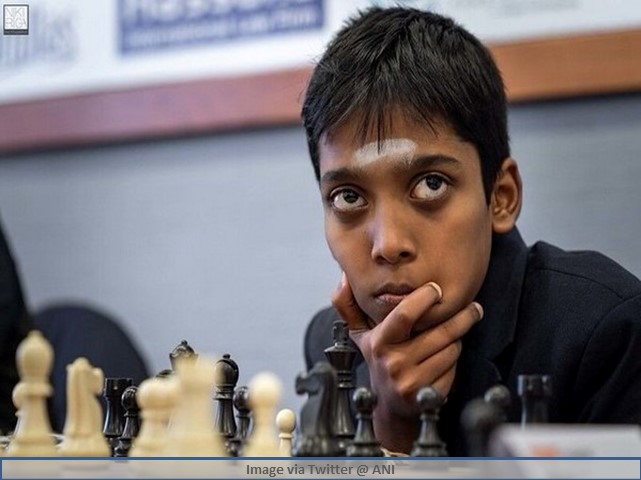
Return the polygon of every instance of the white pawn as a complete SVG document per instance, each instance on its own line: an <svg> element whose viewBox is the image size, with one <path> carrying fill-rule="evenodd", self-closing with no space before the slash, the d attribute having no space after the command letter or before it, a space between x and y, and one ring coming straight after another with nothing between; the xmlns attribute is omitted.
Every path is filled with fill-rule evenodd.
<svg viewBox="0 0 641 480"><path fill-rule="evenodd" d="M276 417L276 424L280 433L279 434L280 443L279 450L282 457L291 457L293 432L296 426L296 414L290 409L282 409Z"/></svg>
<svg viewBox="0 0 641 480"><path fill-rule="evenodd" d="M64 456L85 457L107 457L111 456L111 450L102 432L102 408L97 396L101 394L104 382L104 375L101 369L93 367L85 357L79 357L67 367L67 411L64 429L64 438L59 447L60 454Z"/></svg>
<svg viewBox="0 0 641 480"><path fill-rule="evenodd" d="M138 436L134 439L129 453L129 457L153 457L165 455L169 441L167 434L167 427L178 400L177 396L178 392L174 378L149 378L141 383L137 392L136 399L140 408L140 414L142 421Z"/></svg>
<svg viewBox="0 0 641 480"><path fill-rule="evenodd" d="M269 372L262 372L253 377L249 385L249 403L254 421L252 434L248 440L244 450L244 456L251 457L277 457L281 456L277 434L274 427L274 419L278 402L279 402L283 386L277 376Z"/></svg>
<svg viewBox="0 0 641 480"><path fill-rule="evenodd" d="M52 394L53 390L48 380L53 361L53 350L50 344L39 331L34 330L29 333L19 346L16 355L17 366L21 380L15 387L13 391L13 402L18 410L16 414L18 419L14 436L6 451L8 456L57 456L56 448L50 421L47 412L46 398Z"/></svg>
<svg viewBox="0 0 641 480"><path fill-rule="evenodd" d="M216 383L216 373L215 362L211 359L200 356L195 360L183 360L177 363L176 374L178 393L178 403L168 428L168 434L171 443L167 447L165 454L169 456L190 457L222 457L227 455L220 435L216 432L211 401L211 396Z"/></svg>

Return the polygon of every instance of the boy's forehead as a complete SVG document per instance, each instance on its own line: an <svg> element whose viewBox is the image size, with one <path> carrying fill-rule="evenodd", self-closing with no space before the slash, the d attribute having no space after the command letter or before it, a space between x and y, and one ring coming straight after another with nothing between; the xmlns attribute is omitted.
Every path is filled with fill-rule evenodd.
<svg viewBox="0 0 641 480"><path fill-rule="evenodd" d="M324 135L319 143L318 153L320 185L333 185L337 183L369 179L371 174L388 182L393 178L401 179L418 172L436 169L444 169L450 175L465 175L469 178L477 177L480 185L482 181L481 162L476 145L462 139L449 125L441 123L430 126L423 125L417 128L415 123L399 122L380 139L359 137L354 127L337 130L331 135Z"/></svg>
<svg viewBox="0 0 641 480"><path fill-rule="evenodd" d="M447 123L440 122L430 125L422 124L397 118L377 139L378 132L363 136L359 124L355 121L348 122L330 133L322 135L319 144L319 159L321 172L341 166L363 167L381 161L398 163L402 164L410 161L417 155L447 155L456 157L460 155L466 155L470 148L475 150L471 144L462 140L458 136Z"/></svg>
<svg viewBox="0 0 641 480"><path fill-rule="evenodd" d="M390 138L379 141L373 141L363 145L354 151L352 158L353 163L357 166L363 166L385 159L400 162L406 162L410 160L418 148L418 144L414 140L407 138Z"/></svg>
<svg viewBox="0 0 641 480"><path fill-rule="evenodd" d="M344 150L349 149L355 151L368 145L379 150L383 148L400 146L393 140L400 139L435 139L442 136L457 136L450 122L437 115L428 118L417 119L413 113L397 107L386 108L382 114L374 119L363 112L358 112L351 115L345 120L327 129L319 138L319 147L339 147Z"/></svg>

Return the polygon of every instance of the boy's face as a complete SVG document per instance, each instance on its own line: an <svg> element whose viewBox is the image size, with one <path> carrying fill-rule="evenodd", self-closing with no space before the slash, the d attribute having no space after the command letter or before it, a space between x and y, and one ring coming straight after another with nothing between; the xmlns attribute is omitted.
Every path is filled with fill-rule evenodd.
<svg viewBox="0 0 641 480"><path fill-rule="evenodd" d="M429 311L429 323L445 320L471 302L478 293L487 271L491 247L492 219L483 188L479 157L474 145L463 141L445 124L437 125L434 130L414 124L397 115L392 118L393 128L379 144L374 136L360 143L355 121L349 122L329 138L324 137L319 144L321 189L323 199L326 237L330 250L346 275L359 306L376 323L380 323L408 293L428 282L435 282L441 286L443 293L442 301Z"/></svg>

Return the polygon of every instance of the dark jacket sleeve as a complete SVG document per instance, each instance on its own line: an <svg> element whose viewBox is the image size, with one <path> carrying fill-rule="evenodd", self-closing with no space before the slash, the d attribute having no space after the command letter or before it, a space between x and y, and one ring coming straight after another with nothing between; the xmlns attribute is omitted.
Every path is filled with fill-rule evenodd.
<svg viewBox="0 0 641 480"><path fill-rule="evenodd" d="M606 314L596 326L586 346L579 369L574 395L574 399L582 399L582 405L578 405L580 413L578 422L603 423L622 423L641 424L641 294L626 300Z"/></svg>
<svg viewBox="0 0 641 480"><path fill-rule="evenodd" d="M15 410L12 400L12 391L18 380L18 374L15 359L17 347L32 326L28 316L16 268L9 247L0 227L0 431L5 432L13 430L16 421Z"/></svg>

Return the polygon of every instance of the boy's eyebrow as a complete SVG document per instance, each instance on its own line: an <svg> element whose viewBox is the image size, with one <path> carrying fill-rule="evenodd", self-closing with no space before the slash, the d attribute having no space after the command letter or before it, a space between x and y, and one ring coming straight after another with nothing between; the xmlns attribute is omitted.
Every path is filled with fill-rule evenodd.
<svg viewBox="0 0 641 480"><path fill-rule="evenodd" d="M330 170L324 173L321 178L320 181L321 184L328 183L341 183L353 181L357 180L363 176L361 168L355 167L343 167L334 170Z"/></svg>
<svg viewBox="0 0 641 480"><path fill-rule="evenodd" d="M399 173L412 170L423 170L440 166L446 166L453 167L458 169L462 167L462 162L454 157L442 154L433 154L431 155L421 155L408 158L393 167L394 170L399 172Z"/></svg>
<svg viewBox="0 0 641 480"><path fill-rule="evenodd" d="M432 155L422 155L415 157L406 157L398 160L392 168L394 174L403 174L409 171L419 170L423 170L445 165L459 169L462 165L461 161L451 156L440 154L434 154ZM366 177L366 168L359 166L353 166L351 167L343 167L333 170L329 170L322 175L320 183L327 183L356 181Z"/></svg>

